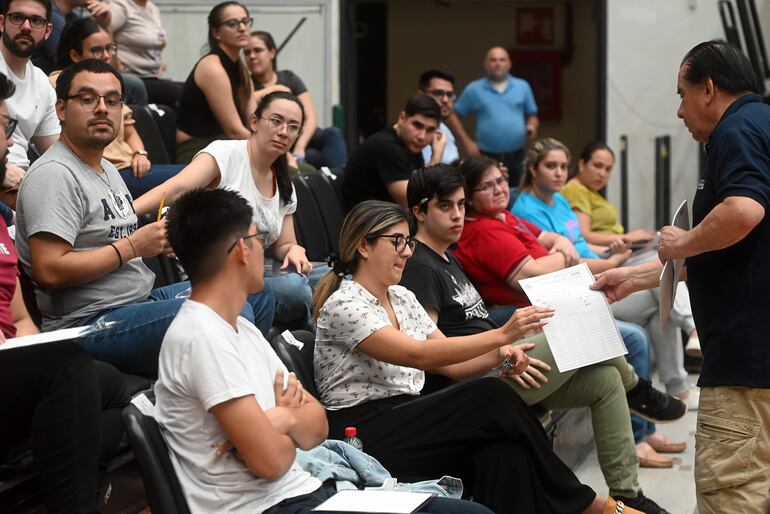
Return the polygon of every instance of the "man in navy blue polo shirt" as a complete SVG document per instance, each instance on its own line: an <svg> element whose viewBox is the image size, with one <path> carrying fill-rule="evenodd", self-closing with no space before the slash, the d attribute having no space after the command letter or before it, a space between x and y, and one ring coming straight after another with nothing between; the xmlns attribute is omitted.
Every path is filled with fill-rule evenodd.
<svg viewBox="0 0 770 514"><path fill-rule="evenodd" d="M530 85L524 80L510 75L511 61L507 50L501 47L493 47L487 52L484 64L486 76L470 83L464 90L454 105L454 112L463 117L472 113L476 113L476 141L472 140L462 128L462 125L456 117L449 120L449 125L469 155L485 154L504 164L508 169L510 186L518 186L522 165L524 148L529 140L536 138L538 128L537 107Z"/></svg>
<svg viewBox="0 0 770 514"><path fill-rule="evenodd" d="M701 389L696 438L695 478L699 513L735 512L765 514L770 488L770 263L770 219L765 215L770 203L770 108L757 93L763 89L747 58L736 48L724 42L704 42L696 46L683 58L676 86L682 101L677 111L695 140L706 144L708 155L705 178L700 182L693 204L693 229L688 231L666 226L661 232L659 254L661 260L686 258L686 275L704 359L699 382ZM595 288L603 288L611 300L621 298L635 290L647 288L657 282L660 264L608 271L598 278Z"/></svg>

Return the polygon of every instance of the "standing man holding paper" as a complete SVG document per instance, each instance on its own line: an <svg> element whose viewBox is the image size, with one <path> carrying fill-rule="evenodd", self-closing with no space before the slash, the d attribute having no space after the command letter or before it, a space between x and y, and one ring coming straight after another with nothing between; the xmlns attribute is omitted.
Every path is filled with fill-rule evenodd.
<svg viewBox="0 0 770 514"><path fill-rule="evenodd" d="M766 263L770 249L770 219L765 215L770 203L770 106L762 104L761 86L747 58L736 48L724 42L704 42L691 49L682 61L676 86L682 102L677 113L697 141L705 143L708 154L705 178L700 181L693 205L693 228L689 231L674 227L662 228L658 255L662 261L687 258L683 275L687 280L704 358L700 380L701 392L696 437L695 476L698 508L701 514L722 512L765 513L770 485L770 379L769 309L770 269ZM649 264L612 270L599 275L595 288L604 290L610 300L618 300L637 290L657 286L661 263Z"/></svg>

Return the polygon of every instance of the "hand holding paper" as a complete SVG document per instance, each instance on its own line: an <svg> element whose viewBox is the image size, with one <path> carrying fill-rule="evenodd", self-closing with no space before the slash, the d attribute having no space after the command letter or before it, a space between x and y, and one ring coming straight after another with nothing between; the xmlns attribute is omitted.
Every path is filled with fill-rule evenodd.
<svg viewBox="0 0 770 514"><path fill-rule="evenodd" d="M594 283L594 278L586 264L582 263L576 266L525 280L520 280L520 285L532 304L552 308L556 311L544 331L559 371L563 372L597 363L627 353L625 346L615 325L611 310L603 293L591 290L589 286Z"/></svg>

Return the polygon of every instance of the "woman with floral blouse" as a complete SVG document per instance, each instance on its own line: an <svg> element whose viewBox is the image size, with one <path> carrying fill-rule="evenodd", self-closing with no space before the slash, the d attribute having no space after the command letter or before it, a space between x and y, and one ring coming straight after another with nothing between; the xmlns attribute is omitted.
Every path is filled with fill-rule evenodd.
<svg viewBox="0 0 770 514"><path fill-rule="evenodd" d="M494 377L469 380L429 395L421 395L426 369L459 380L477 376L500 365L506 359L513 367L501 373L520 374L526 367L529 358L522 352L530 346L511 346L518 339L541 330L553 311L535 306L518 310L503 327L473 336L445 338L410 291L398 285L404 266L413 249L405 210L396 204L368 200L355 206L346 217L340 236L340 257L332 261L332 269L318 284L315 295L317 329L314 362L316 382L320 399L327 409L331 437L342 437L345 426L356 426L366 451L381 461L399 480L408 481L451 475L462 478L466 494L498 513L592 513L613 512L623 505L597 496L590 488L580 483L567 466L553 453L542 425L510 386ZM639 512L626 507L624 513Z"/></svg>

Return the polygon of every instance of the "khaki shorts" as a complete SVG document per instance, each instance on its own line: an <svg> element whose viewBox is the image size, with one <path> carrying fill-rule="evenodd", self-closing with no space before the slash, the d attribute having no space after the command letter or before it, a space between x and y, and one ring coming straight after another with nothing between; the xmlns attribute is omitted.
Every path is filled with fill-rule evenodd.
<svg viewBox="0 0 770 514"><path fill-rule="evenodd" d="M770 494L770 389L757 389L733 387L708 387L701 390L696 435L695 477L698 506L700 514L724 513L765 514Z"/></svg>

